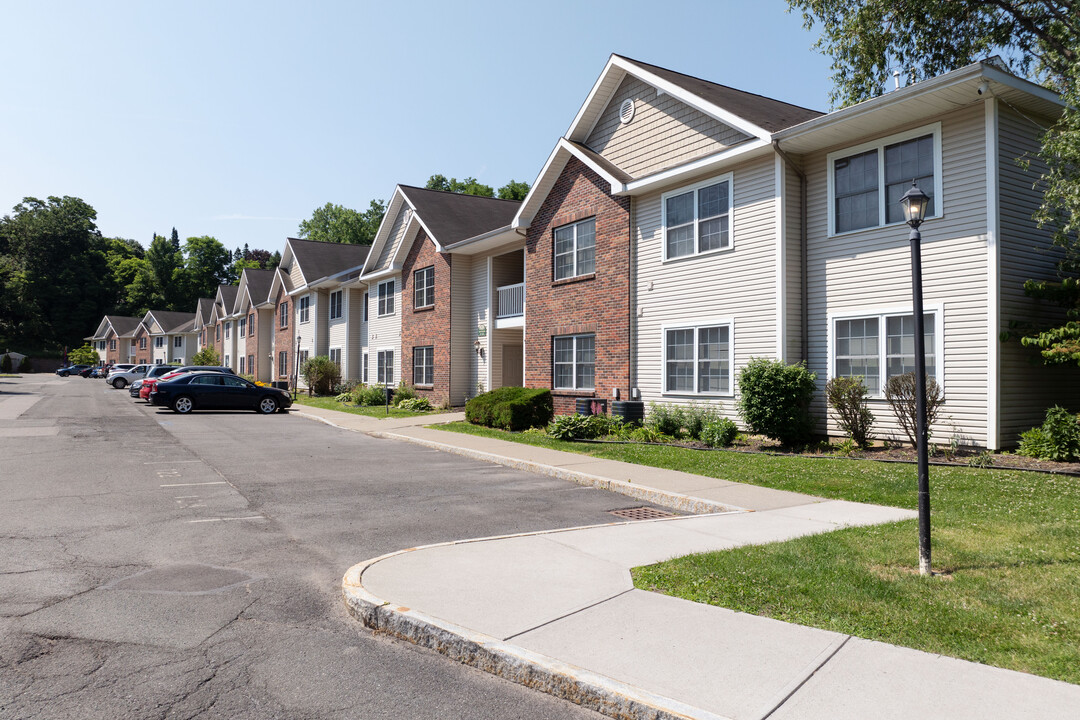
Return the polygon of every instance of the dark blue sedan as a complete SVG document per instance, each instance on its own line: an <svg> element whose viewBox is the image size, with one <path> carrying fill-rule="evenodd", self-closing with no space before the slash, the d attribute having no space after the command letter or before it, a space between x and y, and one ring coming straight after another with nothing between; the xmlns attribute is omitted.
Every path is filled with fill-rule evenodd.
<svg viewBox="0 0 1080 720"><path fill-rule="evenodd" d="M197 410L222 410L251 409L263 414L269 414L279 410L283 411L291 406L291 397L286 391L266 386L260 386L239 377L215 372L197 372L182 375L166 382L158 382L148 398L153 405L169 407L177 413L185 414Z"/></svg>

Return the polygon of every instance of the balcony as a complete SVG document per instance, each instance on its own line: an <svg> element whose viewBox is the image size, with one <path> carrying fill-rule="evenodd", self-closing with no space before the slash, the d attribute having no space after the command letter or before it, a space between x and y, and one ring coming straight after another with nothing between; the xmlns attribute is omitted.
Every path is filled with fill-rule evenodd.
<svg viewBox="0 0 1080 720"><path fill-rule="evenodd" d="M511 327L522 327L524 323L525 286L523 282L511 285L497 287L496 322L496 328Z"/></svg>

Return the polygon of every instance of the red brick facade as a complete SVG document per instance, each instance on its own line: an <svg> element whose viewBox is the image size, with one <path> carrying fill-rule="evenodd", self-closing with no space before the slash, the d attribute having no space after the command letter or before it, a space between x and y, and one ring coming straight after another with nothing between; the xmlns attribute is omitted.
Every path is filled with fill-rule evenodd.
<svg viewBox="0 0 1080 720"><path fill-rule="evenodd" d="M144 326L140 326L136 332L132 341L136 350L135 358L133 362L137 364L146 364L151 361L152 345L148 329Z"/></svg>
<svg viewBox="0 0 1080 720"><path fill-rule="evenodd" d="M630 366L630 200L609 194L610 185L576 158L571 158L535 216L527 233L526 262L525 386L553 388L557 414L574 413L576 397L592 397L611 400L613 389L619 389L622 398L629 398ZM553 346L555 336L593 334L595 338L595 387L591 390L555 390L553 374ZM595 273L556 281L554 266L554 229L591 217L596 221Z"/></svg>
<svg viewBox="0 0 1080 720"><path fill-rule="evenodd" d="M436 406L450 400L451 361L450 356L451 332L451 255L436 252L434 244L422 229L418 234L402 266L402 286L401 357L402 377L406 383L416 387L418 395L426 397ZM415 307L415 272L430 267L434 268L434 305L429 307ZM433 383L426 385L414 383L414 348L433 346Z"/></svg>
<svg viewBox="0 0 1080 720"><path fill-rule="evenodd" d="M105 341L106 345L106 350L105 361L107 364L128 363L126 356L122 358L120 348L128 343L119 339L114 332L110 331Z"/></svg>
<svg viewBox="0 0 1080 720"><path fill-rule="evenodd" d="M274 356L273 360L274 364L270 377L276 380L287 380L292 372L292 360L294 352L293 331L293 303L283 288L280 288L275 302L272 324L274 331ZM279 358L282 352L286 353L285 373L281 375ZM286 314L287 324L283 328L281 321L281 306L284 302L286 306Z"/></svg>

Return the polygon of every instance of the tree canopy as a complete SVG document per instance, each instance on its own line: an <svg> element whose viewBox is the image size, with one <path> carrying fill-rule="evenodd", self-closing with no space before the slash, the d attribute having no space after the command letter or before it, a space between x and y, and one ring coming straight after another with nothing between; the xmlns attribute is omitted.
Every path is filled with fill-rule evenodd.
<svg viewBox="0 0 1080 720"><path fill-rule="evenodd" d="M1038 158L1045 169L1038 185L1044 192L1043 203L1033 219L1052 232L1054 243L1065 250L1061 283L1029 282L1024 286L1029 295L1055 300L1069 307L1071 319L1066 325L1024 338L1024 344L1040 348L1046 362L1080 362L1080 294L1074 279L1080 271L1080 4L1074 0L967 0L958 3L923 0L788 0L789 9L801 11L807 29L820 25L822 34L814 46L832 58L833 81L832 102L844 106L882 94L894 69L904 73L910 82L926 79L998 53L1013 72L1060 93L1065 105L1062 115L1044 132Z"/></svg>
<svg viewBox="0 0 1080 720"><path fill-rule="evenodd" d="M511 180L496 192L491 186L483 184L473 177L467 177L460 181L455 178L447 178L439 173L431 176L425 185L426 189L443 191L485 197L497 197L502 199L522 201L530 189L528 183Z"/></svg>
<svg viewBox="0 0 1080 720"><path fill-rule="evenodd" d="M298 231L299 238L317 241L369 245L373 242L385 212L385 203L381 200L371 200L367 211L361 212L331 203L314 210L311 218L301 222Z"/></svg>

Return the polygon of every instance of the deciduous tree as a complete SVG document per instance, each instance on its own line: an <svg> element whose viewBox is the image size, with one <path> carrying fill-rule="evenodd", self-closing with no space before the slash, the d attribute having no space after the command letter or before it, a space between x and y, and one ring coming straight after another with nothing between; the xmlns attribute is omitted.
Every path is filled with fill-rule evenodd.
<svg viewBox="0 0 1080 720"><path fill-rule="evenodd" d="M332 203L328 203L314 211L311 218L301 222L298 231L298 237L315 241L370 245L374 239L385 212L385 203L381 200L371 200L368 210L361 212Z"/></svg>

